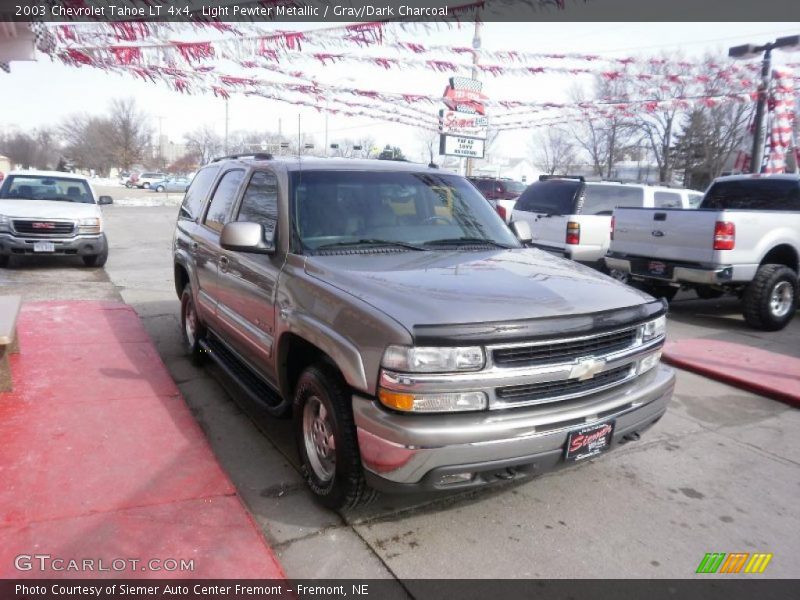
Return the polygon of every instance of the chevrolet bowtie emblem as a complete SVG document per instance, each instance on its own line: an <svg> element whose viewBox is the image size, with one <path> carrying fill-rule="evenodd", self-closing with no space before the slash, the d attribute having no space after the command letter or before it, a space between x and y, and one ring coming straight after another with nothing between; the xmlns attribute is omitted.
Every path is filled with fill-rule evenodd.
<svg viewBox="0 0 800 600"><path fill-rule="evenodd" d="M604 359L587 358L577 359L576 363L572 368L570 372L569 379L577 379L580 381L584 381L592 378L604 369L606 362Z"/></svg>

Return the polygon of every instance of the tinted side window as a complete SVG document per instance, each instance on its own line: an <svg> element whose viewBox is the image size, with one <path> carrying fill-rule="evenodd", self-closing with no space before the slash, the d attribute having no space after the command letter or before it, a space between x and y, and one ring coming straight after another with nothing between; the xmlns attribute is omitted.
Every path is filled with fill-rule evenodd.
<svg viewBox="0 0 800 600"><path fill-rule="evenodd" d="M677 193L656 191L654 194L654 208L682 208L681 195Z"/></svg>
<svg viewBox="0 0 800 600"><path fill-rule="evenodd" d="M579 182L568 180L547 180L531 184L520 197L515 205L515 209L530 212L565 215L574 214L576 194L580 186Z"/></svg>
<svg viewBox="0 0 800 600"><path fill-rule="evenodd" d="M747 179L743 180L721 181L713 184L706 194L700 208L708 209L778 210L793 211L800 211L800 184L797 180L785 179Z"/></svg>
<svg viewBox="0 0 800 600"><path fill-rule="evenodd" d="M179 215L180 219L196 220L200 214L203 203L208 194L210 188L214 181L219 170L219 165L202 169L196 174L185 196Z"/></svg>
<svg viewBox="0 0 800 600"><path fill-rule="evenodd" d="M597 185L587 184L581 212L587 215L611 215L615 207L642 207L644 202L643 188L631 187L620 185Z"/></svg>
<svg viewBox="0 0 800 600"><path fill-rule="evenodd" d="M244 170L237 169L226 172L220 180L210 202L205 221L206 226L216 231L221 232L227 220L230 209L236 198L236 194L244 176Z"/></svg>
<svg viewBox="0 0 800 600"><path fill-rule="evenodd" d="M237 219L239 221L261 223L267 236L275 230L278 216L278 185L277 178L274 174L265 172L255 172L252 177L245 191Z"/></svg>

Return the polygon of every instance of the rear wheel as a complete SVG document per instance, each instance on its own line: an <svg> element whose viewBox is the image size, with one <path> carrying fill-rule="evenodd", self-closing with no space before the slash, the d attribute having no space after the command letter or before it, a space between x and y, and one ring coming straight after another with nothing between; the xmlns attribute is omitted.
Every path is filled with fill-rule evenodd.
<svg viewBox="0 0 800 600"><path fill-rule="evenodd" d="M196 309L192 292L191 284L187 283L184 288L181 295L181 327L184 349L186 353L194 364L200 365L205 357L200 341L205 334L205 328L199 318Z"/></svg>
<svg viewBox="0 0 800 600"><path fill-rule="evenodd" d="M156 191L159 192L163 192L165 191L165 187L160 185L161 186L156 187Z"/></svg>
<svg viewBox="0 0 800 600"><path fill-rule="evenodd" d="M294 398L293 411L295 434L302 463L302 474L308 486L322 504L333 509L352 507L369 502L377 496L376 492L367 486L361 463L352 411L351 398L344 380L335 368L325 362L306 368L299 378Z"/></svg>
<svg viewBox="0 0 800 600"><path fill-rule="evenodd" d="M793 317L797 309L798 297L798 276L792 269L783 265L768 264L760 266L755 277L745 289L743 314L746 322L752 327L767 331L776 331L784 328Z"/></svg>
<svg viewBox="0 0 800 600"><path fill-rule="evenodd" d="M145 189L149 189L150 187L150 183L148 182L146 182L141 186Z"/></svg>

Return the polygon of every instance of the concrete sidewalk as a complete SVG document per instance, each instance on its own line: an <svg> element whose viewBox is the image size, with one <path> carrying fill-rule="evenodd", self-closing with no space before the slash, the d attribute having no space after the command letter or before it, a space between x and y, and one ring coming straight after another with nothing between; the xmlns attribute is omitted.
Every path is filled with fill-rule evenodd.
<svg viewBox="0 0 800 600"><path fill-rule="evenodd" d="M230 479L222 469L137 316L131 307L118 302L56 302L25 303L18 324L22 352L11 359L15 390L0 397L0 577L110 577L283 578L282 569L243 506ZM14 565L18 556L49 555L51 559L65 559L41 571L38 559L22 559L22 572ZM69 561L92 561L88 570L69 569ZM110 570L100 572L100 562Z"/></svg>

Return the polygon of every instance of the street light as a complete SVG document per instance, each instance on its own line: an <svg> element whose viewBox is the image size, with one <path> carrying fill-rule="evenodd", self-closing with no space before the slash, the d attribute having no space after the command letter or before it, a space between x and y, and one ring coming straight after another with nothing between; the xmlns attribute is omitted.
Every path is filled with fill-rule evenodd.
<svg viewBox="0 0 800 600"><path fill-rule="evenodd" d="M800 47L800 35L780 37L773 42L761 45L745 44L729 48L728 57L735 59L753 58L763 52L761 76L761 81L759 86L754 127L754 135L750 166L750 173L760 172L765 146L765 134L763 123L771 73L771 54L773 49L796 47Z"/></svg>

